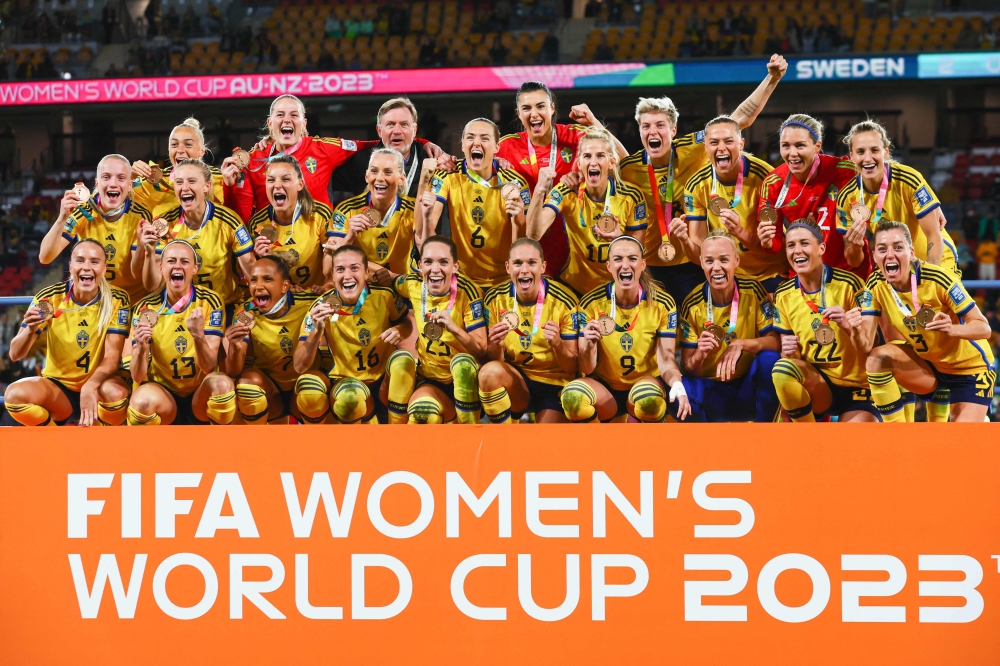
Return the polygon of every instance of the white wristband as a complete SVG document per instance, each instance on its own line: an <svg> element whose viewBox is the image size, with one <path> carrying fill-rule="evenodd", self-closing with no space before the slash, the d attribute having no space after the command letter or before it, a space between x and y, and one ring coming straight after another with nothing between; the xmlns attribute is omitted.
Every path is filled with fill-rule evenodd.
<svg viewBox="0 0 1000 666"><path fill-rule="evenodd" d="M679 397L687 397L687 394L681 381L675 381L671 386L669 393L669 401L671 402L675 401Z"/></svg>

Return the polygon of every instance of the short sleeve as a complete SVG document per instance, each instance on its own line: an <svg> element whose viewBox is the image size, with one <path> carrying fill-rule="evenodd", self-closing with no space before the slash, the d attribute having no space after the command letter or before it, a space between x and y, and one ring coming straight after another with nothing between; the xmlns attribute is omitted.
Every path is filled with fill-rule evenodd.
<svg viewBox="0 0 1000 666"><path fill-rule="evenodd" d="M707 219L707 211L704 202L700 200L698 184L692 189L685 189L683 197L684 212L688 221L699 221Z"/></svg>
<svg viewBox="0 0 1000 666"><path fill-rule="evenodd" d="M577 338L579 333L579 317L576 310L565 307L562 312L559 323L560 327L560 337L567 340Z"/></svg>
<svg viewBox="0 0 1000 666"><path fill-rule="evenodd" d="M437 171L432 177L430 183L430 189L435 195L438 201L447 205L447 200L450 180L447 176L447 172L441 171Z"/></svg>
<svg viewBox="0 0 1000 666"><path fill-rule="evenodd" d="M772 306L772 316L773 326L772 330L780 334L790 335L794 334L790 328L790 322L784 319L780 311L780 307L776 299Z"/></svg>
<svg viewBox="0 0 1000 666"><path fill-rule="evenodd" d="M315 327L315 322L311 316L312 311L320 301L320 298L317 298L310 307L310 310L303 319L300 325L299 335L298 339L301 341L306 340L308 336L312 333Z"/></svg>
<svg viewBox="0 0 1000 666"><path fill-rule="evenodd" d="M331 220L327 223L326 237L345 237L347 226L346 222L347 218L347 212L345 208L338 206L333 213Z"/></svg>
<svg viewBox="0 0 1000 666"><path fill-rule="evenodd" d="M563 188L555 187L549 193L545 201L544 206L553 210L558 215L562 214L565 209L571 205L567 200L569 195Z"/></svg>
<svg viewBox="0 0 1000 666"><path fill-rule="evenodd" d="M44 332L48 327L50 319L46 321L42 322L36 330L36 335L39 335ZM29 307L38 307L39 299L37 295L33 297ZM27 328L27 324L22 322L20 325L21 328Z"/></svg>
<svg viewBox="0 0 1000 666"><path fill-rule="evenodd" d="M210 305L206 302L205 307L206 312L205 335L214 335L222 337L224 335L225 313L223 309L211 309Z"/></svg>
<svg viewBox="0 0 1000 666"><path fill-rule="evenodd" d="M678 333L679 343L681 347L696 348L699 336L698 325L693 316L694 313L689 309L683 313L683 317L679 320L678 329Z"/></svg>
<svg viewBox="0 0 1000 666"><path fill-rule="evenodd" d="M82 214L80 208L76 208L70 215L65 222L61 233L62 237L71 243L75 243L83 237L82 234L86 226L86 219Z"/></svg>
<svg viewBox="0 0 1000 666"><path fill-rule="evenodd" d="M940 201L934 192L921 175L917 173L919 187L917 187L912 194L911 204L915 215L918 219L922 218L934 210L940 207Z"/></svg>
<svg viewBox="0 0 1000 666"><path fill-rule="evenodd" d="M485 307L482 298L478 298L469 302L463 314L463 319L465 330L470 332L486 325L486 318Z"/></svg>
<svg viewBox="0 0 1000 666"><path fill-rule="evenodd" d="M644 200L637 202L630 200L629 202L632 207L632 211L626 222L626 232L643 230L647 228L647 208Z"/></svg>
<svg viewBox="0 0 1000 666"><path fill-rule="evenodd" d="M114 308L111 323L108 328L108 333L123 335L127 335L129 331L130 319L130 307L127 297L123 299L115 297L114 302Z"/></svg>
<svg viewBox="0 0 1000 666"><path fill-rule="evenodd" d="M771 331L774 327L774 307L770 300L765 298L758 305L756 309L756 327L758 336L762 336Z"/></svg>
<svg viewBox="0 0 1000 666"><path fill-rule="evenodd" d="M240 224L234 231L231 247L232 252L234 256L241 256L253 250L253 244L250 233L244 224Z"/></svg>
<svg viewBox="0 0 1000 666"><path fill-rule="evenodd" d="M397 295L394 295L391 302L388 307L389 319L391 324L395 325L402 321L406 316L410 308L409 302L405 299Z"/></svg>
<svg viewBox="0 0 1000 666"><path fill-rule="evenodd" d="M846 189L842 189L839 194L837 201L837 208L836 212L837 218L837 232L844 235L851 226L851 221L849 214L851 202Z"/></svg>
<svg viewBox="0 0 1000 666"><path fill-rule="evenodd" d="M961 282L954 280L948 289L946 301L949 304L956 315L961 316L967 313L977 305L971 297Z"/></svg>
<svg viewBox="0 0 1000 666"><path fill-rule="evenodd" d="M675 338L678 321L678 314L675 306L661 303L661 313L657 328L657 337L661 337Z"/></svg>
<svg viewBox="0 0 1000 666"><path fill-rule="evenodd" d="M875 287L870 281L855 297L855 305L861 309L861 314L865 316L880 317L882 313L881 310L881 305L875 295Z"/></svg>

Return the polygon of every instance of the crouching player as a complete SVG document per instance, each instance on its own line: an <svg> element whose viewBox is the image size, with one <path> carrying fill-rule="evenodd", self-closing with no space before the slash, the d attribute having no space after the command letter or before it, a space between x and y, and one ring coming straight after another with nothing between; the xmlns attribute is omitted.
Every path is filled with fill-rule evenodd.
<svg viewBox="0 0 1000 666"><path fill-rule="evenodd" d="M734 239L723 230L712 230L701 245L701 263L707 281L692 291L683 303L679 327L683 368L686 373L682 380L690 401L692 421L711 422L747 421L769 422L774 420L779 407L771 375L774 363L778 360L779 337L772 329L772 304L763 287L755 280L734 277L740 262L740 254Z"/></svg>

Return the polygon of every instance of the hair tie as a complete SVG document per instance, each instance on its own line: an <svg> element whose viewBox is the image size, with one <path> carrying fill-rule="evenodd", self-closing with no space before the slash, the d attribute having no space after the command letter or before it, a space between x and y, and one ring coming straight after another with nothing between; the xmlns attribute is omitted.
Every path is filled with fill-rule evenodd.
<svg viewBox="0 0 1000 666"><path fill-rule="evenodd" d="M788 121L783 124L779 133L784 131L783 130L787 127L792 125L801 127L806 129L810 135L811 135L815 142L819 142L820 139L814 130L806 124L798 121Z"/></svg>

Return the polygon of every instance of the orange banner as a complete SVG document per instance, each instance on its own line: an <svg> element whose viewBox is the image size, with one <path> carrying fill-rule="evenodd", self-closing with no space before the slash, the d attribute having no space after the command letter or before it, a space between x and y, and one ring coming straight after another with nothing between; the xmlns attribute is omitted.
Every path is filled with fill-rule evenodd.
<svg viewBox="0 0 1000 666"><path fill-rule="evenodd" d="M354 426L236 428L7 429L0 436L0 664L10 664L486 664L822 664L995 665L1000 654L1000 431L990 424L669 426L439 426L391 429Z"/></svg>

